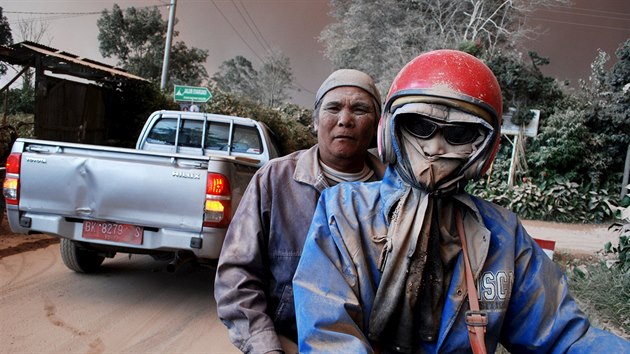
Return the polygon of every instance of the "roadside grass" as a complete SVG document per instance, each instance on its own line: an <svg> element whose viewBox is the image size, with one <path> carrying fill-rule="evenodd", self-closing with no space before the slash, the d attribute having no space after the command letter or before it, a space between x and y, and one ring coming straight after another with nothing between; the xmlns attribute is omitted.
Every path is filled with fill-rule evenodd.
<svg viewBox="0 0 630 354"><path fill-rule="evenodd" d="M625 273L619 268L615 267L609 268L606 264L606 259L603 255L587 256L577 256L566 253L557 253L554 259L564 270L567 275L570 293L574 297L580 308L588 317L593 326L612 332L630 341L630 273Z"/></svg>

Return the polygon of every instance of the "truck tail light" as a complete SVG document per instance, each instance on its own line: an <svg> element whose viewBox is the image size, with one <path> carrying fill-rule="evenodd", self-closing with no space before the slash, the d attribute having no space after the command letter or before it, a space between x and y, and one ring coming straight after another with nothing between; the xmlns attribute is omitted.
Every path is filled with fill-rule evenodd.
<svg viewBox="0 0 630 354"><path fill-rule="evenodd" d="M18 205L19 201L19 178L21 157L21 153L11 153L8 157L6 163L6 174L5 179L3 185L3 194L7 204L14 205Z"/></svg>
<svg viewBox="0 0 630 354"><path fill-rule="evenodd" d="M208 173L207 179L205 205L204 206L204 227L227 227L231 219L231 192L228 180L224 175L216 173Z"/></svg>

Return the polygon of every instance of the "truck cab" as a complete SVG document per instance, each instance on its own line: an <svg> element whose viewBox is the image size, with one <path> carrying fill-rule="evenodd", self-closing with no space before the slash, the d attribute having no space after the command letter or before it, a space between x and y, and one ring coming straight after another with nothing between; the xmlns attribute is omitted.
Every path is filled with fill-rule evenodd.
<svg viewBox="0 0 630 354"><path fill-rule="evenodd" d="M260 167L269 160L279 156L279 149L274 135L264 123L247 118L196 112L162 110L153 113L147 120L136 145L136 149L150 151L176 153L191 155L237 156L247 159L257 160L256 166Z"/></svg>

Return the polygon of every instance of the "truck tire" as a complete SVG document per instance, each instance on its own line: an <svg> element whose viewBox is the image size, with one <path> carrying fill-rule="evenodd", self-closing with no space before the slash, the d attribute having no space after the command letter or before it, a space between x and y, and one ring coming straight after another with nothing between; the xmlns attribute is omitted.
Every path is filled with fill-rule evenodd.
<svg viewBox="0 0 630 354"><path fill-rule="evenodd" d="M93 273L98 270L103 262L105 257L101 256L94 252L80 247L78 243L68 239L62 238L60 241L60 251L63 262L68 268L76 272L83 273Z"/></svg>
<svg viewBox="0 0 630 354"><path fill-rule="evenodd" d="M4 196L0 194L0 222L1 224L4 219L4 216L6 212L6 204Z"/></svg>
<svg viewBox="0 0 630 354"><path fill-rule="evenodd" d="M3 192L3 190L0 190L0 222L1 224L4 218L4 214L6 213L6 201ZM6 168L2 167L0 167L0 180L3 185L6 175Z"/></svg>

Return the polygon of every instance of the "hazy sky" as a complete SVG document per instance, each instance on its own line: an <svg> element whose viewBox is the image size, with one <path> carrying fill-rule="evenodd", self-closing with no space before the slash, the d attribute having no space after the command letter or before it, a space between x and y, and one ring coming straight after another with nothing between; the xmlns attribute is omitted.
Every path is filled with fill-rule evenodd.
<svg viewBox="0 0 630 354"><path fill-rule="evenodd" d="M308 107L312 106L317 88L332 69L331 63L323 58L323 49L317 38L322 29L330 20L328 16L328 0L176 0L176 15L178 22L174 29L180 33L174 40L183 40L189 46L210 50L206 67L211 77L222 62L238 55L248 58L257 69L261 66L261 59L267 55L266 48L278 49L288 56L300 91L292 93L295 102ZM48 24L50 35L42 43L61 50L115 65L115 60L101 58L98 47L96 22L102 9L111 10L114 2L122 8L167 5L170 0L73 0L4 0L0 3L11 26L15 42L21 40L17 28L17 20L41 19ZM166 20L168 17L168 6L160 8ZM46 14L64 12L70 14Z"/></svg>
<svg viewBox="0 0 630 354"><path fill-rule="evenodd" d="M183 40L187 45L209 50L207 68L209 75L214 74L222 62L238 55L246 56L258 69L269 48L279 49L289 57L300 92L292 93L295 102L311 108L315 91L332 69L332 65L323 55L323 47L317 39L323 27L332 20L328 15L328 0L177 0L176 15L179 21L175 28L180 34L175 40ZM528 20L546 32L533 41L526 44L525 48L536 50L540 55L550 58L551 64L544 69L545 74L575 82L580 78L587 78L598 48L605 50L614 60L614 51L625 39L630 38L630 0L574 0L574 5L569 9L556 7L536 13ZM18 29L18 20L44 21L48 26L49 34L42 40L43 44L81 56L115 65L115 60L101 58L98 48L96 21L104 8L110 10L115 2L122 8L130 7L161 6L164 19L168 19L168 0L2 0L3 13L9 20L15 41L21 41Z"/></svg>
<svg viewBox="0 0 630 354"><path fill-rule="evenodd" d="M569 80L574 84L580 79L587 79L590 73L590 65L597 56L597 50L601 49L609 54L611 58L609 66L616 62L615 50L630 37L630 0L573 0L573 5L569 7L553 7L540 10L528 19L532 25L540 26L543 33L536 39L525 44L528 49L537 51L541 56L550 58L550 64L542 69L544 73L562 80Z"/></svg>

